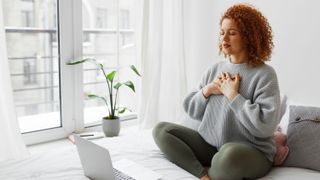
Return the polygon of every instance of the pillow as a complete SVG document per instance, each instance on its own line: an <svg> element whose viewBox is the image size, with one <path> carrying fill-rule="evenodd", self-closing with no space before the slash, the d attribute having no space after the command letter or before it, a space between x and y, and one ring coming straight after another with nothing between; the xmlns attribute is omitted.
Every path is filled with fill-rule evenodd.
<svg viewBox="0 0 320 180"><path fill-rule="evenodd" d="M320 107L293 106L289 106L289 123L287 133L288 137L288 141L287 141L289 149L289 154L283 166L290 166L295 167L306 168L320 171Z"/></svg>
<svg viewBox="0 0 320 180"><path fill-rule="evenodd" d="M287 134L287 130L289 122L289 107L291 106L289 106L287 107L285 112L281 118L281 120L279 124L280 128L281 128L281 132L285 134Z"/></svg>
<svg viewBox="0 0 320 180"><path fill-rule="evenodd" d="M280 105L279 109L280 113L280 119L283 117L286 111L287 107L287 101L288 99L286 95L281 95L280 100Z"/></svg>
<svg viewBox="0 0 320 180"><path fill-rule="evenodd" d="M289 112L288 99L286 95L281 95L280 107L279 108L280 114L280 118L279 127L281 128L281 132L285 134L287 134L287 128L289 121Z"/></svg>

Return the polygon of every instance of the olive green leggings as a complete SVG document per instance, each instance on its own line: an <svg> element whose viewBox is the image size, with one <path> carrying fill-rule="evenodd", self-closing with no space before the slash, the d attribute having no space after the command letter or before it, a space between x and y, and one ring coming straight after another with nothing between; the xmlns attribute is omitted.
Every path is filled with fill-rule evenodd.
<svg viewBox="0 0 320 180"><path fill-rule="evenodd" d="M153 130L153 136L156 143L169 160L192 174L200 178L201 177L208 174L213 180L226 180L255 179L263 176L268 173L272 166L272 163L258 150L247 145L239 143L227 143L222 146L219 151L214 147L209 144L201 137L197 131L176 124L165 122L160 122Z"/></svg>

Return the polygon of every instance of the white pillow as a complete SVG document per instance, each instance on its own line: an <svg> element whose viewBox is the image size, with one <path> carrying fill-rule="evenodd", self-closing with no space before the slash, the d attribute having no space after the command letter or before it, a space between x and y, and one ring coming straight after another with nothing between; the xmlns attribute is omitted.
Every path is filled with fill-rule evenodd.
<svg viewBox="0 0 320 180"><path fill-rule="evenodd" d="M281 95L280 104L280 121L279 125L282 130L282 132L286 134L287 130L287 128L289 121L289 112L288 99L286 95Z"/></svg>
<svg viewBox="0 0 320 180"><path fill-rule="evenodd" d="M287 106L285 110L285 113L282 115L281 120L279 124L279 125L281 128L283 133L286 134L287 134L287 132L289 121L289 106Z"/></svg>
<svg viewBox="0 0 320 180"><path fill-rule="evenodd" d="M286 95L281 95L280 100L280 120L282 118L285 113L288 106L287 105L288 102L287 101L288 99Z"/></svg>

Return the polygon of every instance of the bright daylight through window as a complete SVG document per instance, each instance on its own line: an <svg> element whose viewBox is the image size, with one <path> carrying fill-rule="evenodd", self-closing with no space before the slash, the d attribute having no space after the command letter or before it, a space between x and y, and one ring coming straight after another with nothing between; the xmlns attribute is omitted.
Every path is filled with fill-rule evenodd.
<svg viewBox="0 0 320 180"><path fill-rule="evenodd" d="M136 76L132 73L128 72L124 67L132 64L136 64L136 48L134 36L135 10L135 0L83 0L82 8L83 16L83 37L87 37L83 39L83 53L84 57L90 57L96 59L105 66L108 73L112 70L119 70L118 78L125 80L136 80ZM88 63L84 65L84 92L97 94L105 96L107 89L104 76L98 68L94 64ZM93 123L107 115L107 110L103 101L98 101L95 99L85 99L85 107L84 122L89 125ZM133 111L136 111L137 100L137 96L127 88L121 88L119 95L119 102ZM130 112L124 115L131 116Z"/></svg>
<svg viewBox="0 0 320 180"><path fill-rule="evenodd" d="M135 32L135 0L71 0L67 1L61 0L3 0L4 23L6 34L6 42L16 109L21 131L23 133L62 128L69 122L72 126L68 127L66 132L70 133L76 129L74 121L81 121L86 126L101 122L101 118L107 115L107 110L104 103L99 101L85 98L83 94L65 93L65 79L71 77L74 67L65 67L65 62L71 60L74 47L81 47L82 57L74 57L79 58L91 57L96 59L105 66L105 71L118 70L117 77L119 81L129 79L137 82L135 75L127 71L125 67L132 64L137 64L136 55ZM97 67L92 64L83 64L83 75L82 84L73 83L68 79L67 84L72 90L83 89L83 93L92 93L105 96L107 89L104 78ZM131 110L127 115L132 116L137 109L137 93L133 94L129 89L123 88L119 94L119 104L123 104ZM75 99L84 99L84 106L77 107ZM77 28L82 22L82 33L73 33ZM77 118L74 114L83 112L84 116ZM65 112L71 114L65 118ZM76 44L78 39L83 39ZM74 95L80 97L70 97Z"/></svg>
<svg viewBox="0 0 320 180"><path fill-rule="evenodd" d="M21 130L21 132L27 132L58 127L61 127L60 112L59 73L59 66L56 16L57 18L57 4L56 0L48 0L44 1L38 0L3 0L3 11L6 36L7 51L11 75L16 110Z"/></svg>

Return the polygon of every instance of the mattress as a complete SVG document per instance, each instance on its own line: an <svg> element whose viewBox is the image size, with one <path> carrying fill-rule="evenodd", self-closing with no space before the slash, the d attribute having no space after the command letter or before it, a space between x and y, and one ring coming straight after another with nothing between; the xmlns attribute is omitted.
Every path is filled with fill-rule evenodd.
<svg viewBox="0 0 320 180"><path fill-rule="evenodd" d="M118 137L97 139L93 141L109 150L113 163L124 158L134 161L145 167L150 169L161 175L163 180L195 180L197 178L174 164L168 161L155 144L152 138L151 130L147 130L139 131L137 127L132 127L121 133ZM10 161L0 162L0 180L25 180L29 179L36 180L85 180L89 179L85 177L81 165L76 148L73 144L72 146L62 147L50 150L44 153L34 154L26 159L17 161ZM261 178L261 180L275 180L316 179L320 179L320 173L315 171L296 168L281 167L273 169L266 177Z"/></svg>

